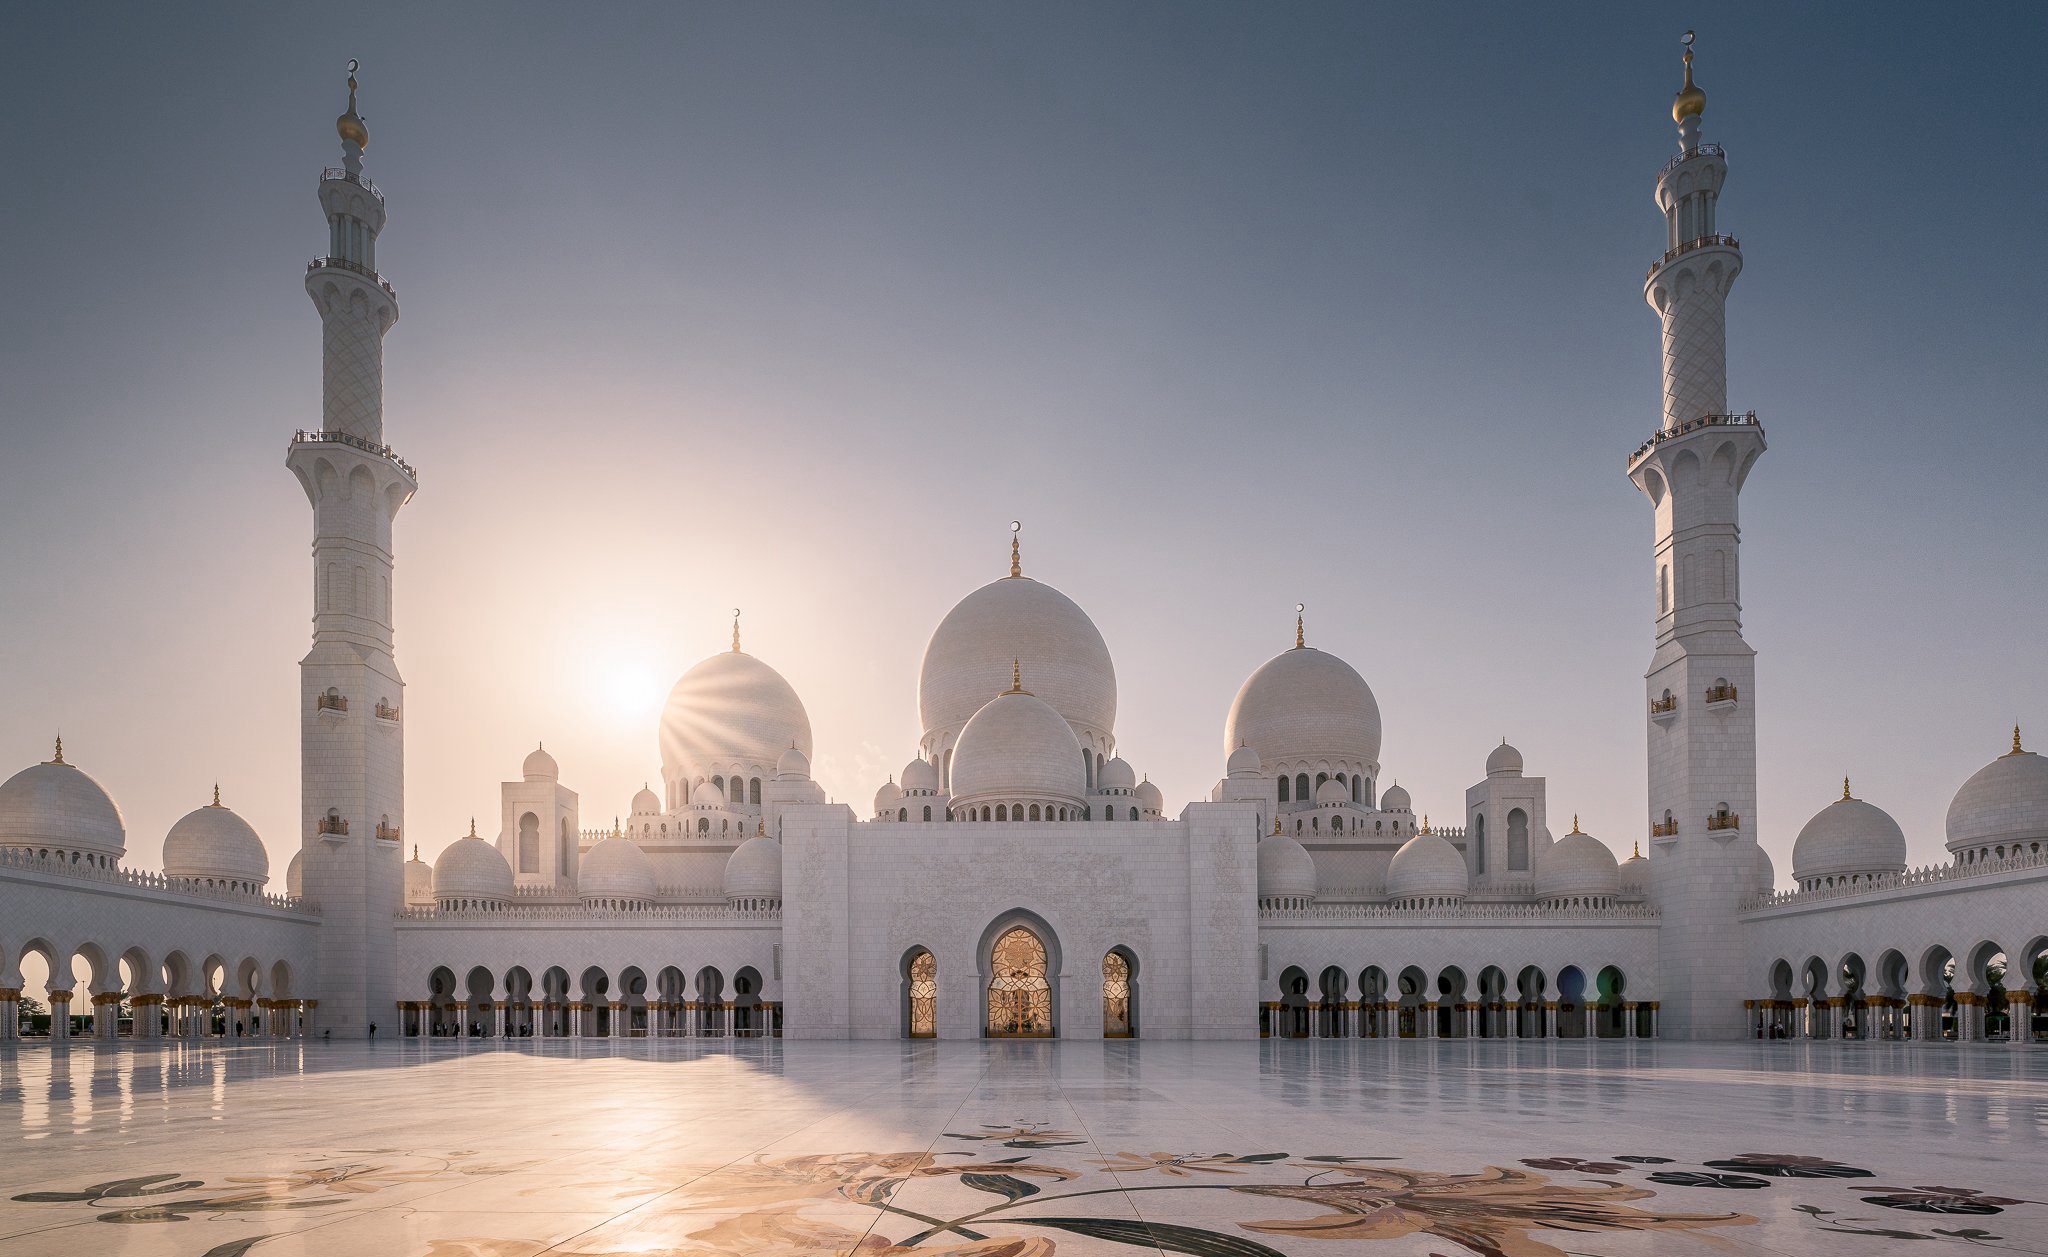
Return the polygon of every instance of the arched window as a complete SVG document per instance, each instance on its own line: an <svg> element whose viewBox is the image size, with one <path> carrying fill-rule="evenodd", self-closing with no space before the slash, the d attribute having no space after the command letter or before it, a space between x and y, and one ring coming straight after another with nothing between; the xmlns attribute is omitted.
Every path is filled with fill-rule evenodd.
<svg viewBox="0 0 2048 1257"><path fill-rule="evenodd" d="M1128 820L1134 822L1140 820L1138 808L1134 807L1128 808Z"/></svg>
<svg viewBox="0 0 2048 1257"><path fill-rule="evenodd" d="M518 849L519 869L521 873L538 874L539 856L538 819L536 814L528 812L520 816L518 832Z"/></svg>
<svg viewBox="0 0 2048 1257"><path fill-rule="evenodd" d="M1321 785L1326 783L1329 779L1329 774L1325 773L1317 773L1315 784L1319 791Z"/></svg>
<svg viewBox="0 0 2048 1257"><path fill-rule="evenodd" d="M714 787L722 797L725 793L725 780L722 775L716 775L711 780Z"/></svg>
<svg viewBox="0 0 2048 1257"><path fill-rule="evenodd" d="M1008 806L998 804L995 809L995 821L1008 821Z"/></svg>
<svg viewBox="0 0 2048 1257"><path fill-rule="evenodd" d="M923 820L929 823L932 819L932 808L929 804L923 807Z"/></svg>
<svg viewBox="0 0 2048 1257"><path fill-rule="evenodd" d="M1095 784L1094 760L1087 748L1082 748L1080 754L1083 762L1084 778L1087 786L1092 789Z"/></svg>
<svg viewBox="0 0 2048 1257"><path fill-rule="evenodd" d="M906 808L899 808L897 819L900 822L907 821L908 812Z"/></svg>
<svg viewBox="0 0 2048 1257"><path fill-rule="evenodd" d="M1033 803L1029 810L1029 819L1033 821L1039 821L1041 818L1041 809L1039 805Z"/></svg>
<svg viewBox="0 0 2048 1257"><path fill-rule="evenodd" d="M910 963L908 988L909 1018L908 1036L912 1038L933 1038L936 1033L936 963L932 953L921 949Z"/></svg>
<svg viewBox="0 0 2048 1257"><path fill-rule="evenodd" d="M567 817L561 817L558 822L559 876L570 876L573 856L573 837L569 829Z"/></svg>
<svg viewBox="0 0 2048 1257"><path fill-rule="evenodd" d="M1510 812L1508 818L1508 848L1509 872L1525 872L1529 870L1529 851L1528 816L1524 810L1517 808Z"/></svg>
<svg viewBox="0 0 2048 1257"><path fill-rule="evenodd" d="M729 796L731 801L736 803L745 802L745 781L736 775L729 783Z"/></svg>
<svg viewBox="0 0 2048 1257"><path fill-rule="evenodd" d="M1278 801L1284 803L1290 801L1290 779L1283 774L1278 778Z"/></svg>
<svg viewBox="0 0 2048 1257"><path fill-rule="evenodd" d="M992 818L991 809L985 805L981 808L980 815L980 819L984 822L989 822Z"/></svg>
<svg viewBox="0 0 2048 1257"><path fill-rule="evenodd" d="M1297 801L1306 803L1312 800L1312 795L1309 783L1309 779L1307 773L1300 773L1295 776L1295 789Z"/></svg>
<svg viewBox="0 0 2048 1257"><path fill-rule="evenodd" d="M1105 805L1104 821L1116 821L1115 807Z"/></svg>
<svg viewBox="0 0 2048 1257"><path fill-rule="evenodd" d="M1351 801L1355 804L1361 803L1363 777L1354 775L1350 783L1351 791Z"/></svg>
<svg viewBox="0 0 2048 1257"><path fill-rule="evenodd" d="M1659 611L1660 615L1669 612L1669 569L1667 565L1660 565L1658 576L1658 591Z"/></svg>
<svg viewBox="0 0 2048 1257"><path fill-rule="evenodd" d="M749 803L758 806L761 802L761 778L751 778L749 782Z"/></svg>
<svg viewBox="0 0 2048 1257"><path fill-rule="evenodd" d="M707 836L709 832L709 819L706 817L700 817L697 822L698 832Z"/></svg>
<svg viewBox="0 0 2048 1257"><path fill-rule="evenodd" d="M1486 871L1485 817L1482 812L1474 815L1470 829L1475 872L1482 874Z"/></svg>
<svg viewBox="0 0 2048 1257"><path fill-rule="evenodd" d="M1332 817L1332 828L1333 832L1342 832L1344 827L1343 824L1343 817L1340 815Z"/></svg>
<svg viewBox="0 0 2048 1257"><path fill-rule="evenodd" d="M950 769L953 751L949 748L943 754L941 767L942 783L942 788L950 789Z"/></svg>

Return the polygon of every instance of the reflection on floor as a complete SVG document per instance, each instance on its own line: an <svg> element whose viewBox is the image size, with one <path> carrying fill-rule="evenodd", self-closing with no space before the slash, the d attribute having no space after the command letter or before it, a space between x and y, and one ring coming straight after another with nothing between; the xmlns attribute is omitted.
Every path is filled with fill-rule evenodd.
<svg viewBox="0 0 2048 1257"><path fill-rule="evenodd" d="M2048 1253L2048 1050L1988 1045L1335 1042L705 1043L645 1040L0 1048L0 1255L70 1253L522 1257L536 1253L780 1257L827 1253L969 1257L1376 1255L1868 1254L1965 1248Z"/></svg>

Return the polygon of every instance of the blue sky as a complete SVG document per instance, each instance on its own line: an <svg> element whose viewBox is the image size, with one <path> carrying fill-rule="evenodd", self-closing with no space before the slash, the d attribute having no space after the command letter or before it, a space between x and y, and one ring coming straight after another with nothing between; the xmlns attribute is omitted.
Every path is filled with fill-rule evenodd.
<svg viewBox="0 0 2048 1257"><path fill-rule="evenodd" d="M914 751L916 662L950 603L1005 569L1008 520L1024 519L1026 565L1094 615L1119 665L1121 748L1174 799L1201 797L1221 770L1223 716L1241 679L1291 640L1293 603L1309 603L1309 638L1362 671L1385 711L1384 775L1449 817L1503 735L1549 780L1556 831L1573 815L1623 853L1645 827L1641 675L1651 648L1650 512L1622 465L1660 417L1658 333L1640 278L1663 244L1652 178L1673 147L1678 34L1696 26L1706 134L1730 153L1720 219L1747 257L1729 312L1732 405L1760 412L1772 445L1743 494L1744 619L1758 657L1762 840L1786 873L1792 836L1847 775L1904 824L1916 863L1937 856L1948 797L2024 723L2048 740L2040 511L2047 185L2031 117L2048 12L2034 6L1609 6L1546 22L1494 6L701 4L684 7L403 6L15 9L1 201L10 300L0 310L0 767L45 758L51 732L123 803L138 864L216 779L282 862L297 843L296 665L309 633L308 510L282 459L289 433L319 416L319 328L298 276L327 238L312 183L333 158L345 60L360 57L369 171L390 197L379 261L404 307L387 345L387 436L423 475L399 526L399 653L408 686L409 830L432 858L544 738L597 825L659 769L653 720L673 676L724 644L730 607L746 607L748 648L785 672L810 707L827 789L858 805Z"/></svg>

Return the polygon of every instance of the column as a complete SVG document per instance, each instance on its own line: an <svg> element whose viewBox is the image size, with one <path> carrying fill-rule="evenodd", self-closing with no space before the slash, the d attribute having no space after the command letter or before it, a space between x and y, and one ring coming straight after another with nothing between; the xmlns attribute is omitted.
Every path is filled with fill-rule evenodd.
<svg viewBox="0 0 2048 1257"><path fill-rule="evenodd" d="M2011 1026L2008 1043L2014 1047L2026 1045L2032 1038L2032 994L2023 988L2007 992L2009 1026Z"/></svg>
<svg viewBox="0 0 2048 1257"><path fill-rule="evenodd" d="M626 1037L627 1004L620 1001L613 1001L608 1004L609 1014L609 1037L615 1039Z"/></svg>
<svg viewBox="0 0 2048 1257"><path fill-rule="evenodd" d="M721 1033L720 1037L729 1038L733 1037L733 1029L735 1002L727 1001L719 1005L719 1013L721 1021L720 1029Z"/></svg>
<svg viewBox="0 0 2048 1257"><path fill-rule="evenodd" d="M131 1002L133 1013L133 1037L155 1040L160 1037L161 1024L160 1011L163 997L159 994L145 993L133 996Z"/></svg>
<svg viewBox="0 0 2048 1257"><path fill-rule="evenodd" d="M1546 1000L1542 1002L1538 1020L1540 1038L1552 1038L1559 1037L1557 1033L1557 1001Z"/></svg>
<svg viewBox="0 0 2048 1257"><path fill-rule="evenodd" d="M20 992L18 988L0 988L0 1042L16 1041L19 1037L19 1006Z"/></svg>
<svg viewBox="0 0 2048 1257"><path fill-rule="evenodd" d="M309 1038L313 1036L315 1028L315 1010L318 1004L318 1000L309 998L300 1000L300 1009L302 1014L301 1025L301 1035Z"/></svg>
<svg viewBox="0 0 2048 1257"><path fill-rule="evenodd" d="M73 993L69 990L53 990L48 991L51 1014L51 1038L53 1043L70 1041L70 1003Z"/></svg>
<svg viewBox="0 0 2048 1257"><path fill-rule="evenodd" d="M1308 1038L1313 1039L1321 1037L1320 1014L1322 1006L1319 1002L1310 1002L1307 1004Z"/></svg>

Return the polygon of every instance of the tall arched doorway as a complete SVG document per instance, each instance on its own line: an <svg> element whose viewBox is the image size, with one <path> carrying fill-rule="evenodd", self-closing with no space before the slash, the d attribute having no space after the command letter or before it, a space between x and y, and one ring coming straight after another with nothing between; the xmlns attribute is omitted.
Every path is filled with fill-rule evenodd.
<svg viewBox="0 0 2048 1257"><path fill-rule="evenodd" d="M936 1038L936 959L930 951L920 948L915 951L907 966L905 995L906 1035L911 1038Z"/></svg>
<svg viewBox="0 0 2048 1257"><path fill-rule="evenodd" d="M1051 989L1048 977L1049 958L1044 942L1031 929L1020 925L1006 929L995 941L989 953L990 959L986 1031L989 1037L1045 1038L1054 1034Z"/></svg>
<svg viewBox="0 0 2048 1257"><path fill-rule="evenodd" d="M1122 949L1113 949L1104 956L1103 969L1104 1038L1133 1038L1136 1033L1134 965Z"/></svg>

